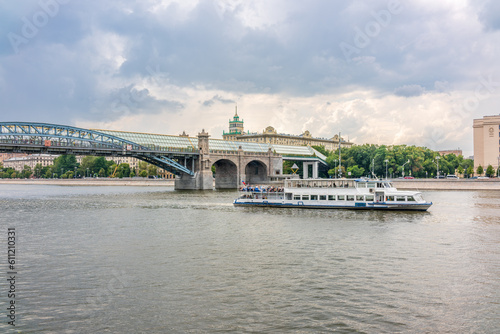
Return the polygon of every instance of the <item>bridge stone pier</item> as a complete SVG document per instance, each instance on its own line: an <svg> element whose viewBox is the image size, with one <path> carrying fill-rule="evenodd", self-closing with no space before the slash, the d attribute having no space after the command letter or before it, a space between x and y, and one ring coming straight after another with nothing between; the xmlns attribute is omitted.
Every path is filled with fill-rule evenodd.
<svg viewBox="0 0 500 334"><path fill-rule="evenodd" d="M241 146L236 150L218 149L217 147L209 148L209 134L203 130L198 135L198 139L199 159L196 160L194 166L194 176L183 173L175 179L175 189L182 190L182 189L199 190L213 189L214 183L216 189L234 189L240 187L244 182L247 184L259 184L268 182L273 177L278 177L282 175L283 159L281 155L273 152L270 147L267 152L258 152L244 151ZM215 181L212 172L212 166L215 166Z"/></svg>

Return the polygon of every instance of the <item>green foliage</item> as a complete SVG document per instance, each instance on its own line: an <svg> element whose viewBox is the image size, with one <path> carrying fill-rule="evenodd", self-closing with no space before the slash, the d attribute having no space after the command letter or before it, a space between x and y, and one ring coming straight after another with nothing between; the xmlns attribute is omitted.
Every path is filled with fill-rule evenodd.
<svg viewBox="0 0 500 334"><path fill-rule="evenodd" d="M19 174L18 177L23 178L28 178L33 174L32 170L30 166L25 165L23 169Z"/></svg>
<svg viewBox="0 0 500 334"><path fill-rule="evenodd" d="M140 177L147 177L148 175L147 171L146 170L142 170L139 174Z"/></svg>
<svg viewBox="0 0 500 334"><path fill-rule="evenodd" d="M478 175L482 175L484 171L483 167L480 165L479 165L476 171L476 172Z"/></svg>
<svg viewBox="0 0 500 334"><path fill-rule="evenodd" d="M488 165L487 169L486 170L486 176L490 177L495 175L495 171L493 167L491 166L493 165Z"/></svg>
<svg viewBox="0 0 500 334"><path fill-rule="evenodd" d="M469 166L466 171L467 178L468 177L469 177L473 176L474 172L474 171L472 166Z"/></svg>
<svg viewBox="0 0 500 334"><path fill-rule="evenodd" d="M331 152L326 150L324 146L323 145L321 146L311 146L312 148L316 150L322 154L326 156L328 156L332 153Z"/></svg>
<svg viewBox="0 0 500 334"><path fill-rule="evenodd" d="M439 157L439 162L436 158L440 155L436 152L424 147L401 145L396 145L392 146L363 144L365 145L354 145L349 148L342 148L341 153L341 164L343 171L343 176L346 176L345 171L351 172L351 177L367 176L371 176L371 170L379 177L385 177L387 169L388 177L396 178L403 176L403 163L404 165L405 175L409 175L422 178L436 176L437 168L437 164L439 164L439 170L441 175L454 174L457 169L463 172L473 165L473 161L453 154ZM339 151L337 150L328 154L326 162L329 166L328 174L334 176L334 168L339 166ZM410 163L406 163L409 159Z"/></svg>
<svg viewBox="0 0 500 334"><path fill-rule="evenodd" d="M76 166L77 167L78 167L77 160L76 162L76 157L73 155L62 155L54 159L53 165L55 170L58 175L61 175L68 171L74 171Z"/></svg>

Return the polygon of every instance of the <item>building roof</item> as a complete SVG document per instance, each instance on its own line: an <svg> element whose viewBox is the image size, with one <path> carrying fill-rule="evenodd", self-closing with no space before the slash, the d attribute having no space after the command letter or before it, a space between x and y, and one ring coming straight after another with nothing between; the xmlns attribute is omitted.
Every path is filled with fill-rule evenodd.
<svg viewBox="0 0 500 334"><path fill-rule="evenodd" d="M236 141L228 141L220 139L209 139L209 146L210 150L228 151L238 151L240 146L244 152L267 153L271 147L272 151L284 156L290 156L317 157L326 162L326 156L308 146L275 145L266 143L256 143ZM197 137L191 137L168 135L129 132L106 130L95 130L97 131L131 141L144 146L156 145L162 147L167 147L175 149L184 149L189 148L193 150L197 150L198 141Z"/></svg>

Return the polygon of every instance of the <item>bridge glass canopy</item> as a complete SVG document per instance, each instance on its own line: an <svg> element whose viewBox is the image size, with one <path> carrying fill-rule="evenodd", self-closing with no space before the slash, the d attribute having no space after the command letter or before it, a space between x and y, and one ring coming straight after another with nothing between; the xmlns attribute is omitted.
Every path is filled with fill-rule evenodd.
<svg viewBox="0 0 500 334"><path fill-rule="evenodd" d="M315 156L326 161L326 156L308 146L298 146L276 145L265 143L256 143L233 141L227 141L219 139L209 139L209 146L211 151L238 151L240 146L244 152L263 153L267 153L270 148L272 152L285 156L308 157ZM185 151L197 151L198 138L178 136L154 134L105 130L95 130L103 133L125 139L147 147L161 148L166 150Z"/></svg>

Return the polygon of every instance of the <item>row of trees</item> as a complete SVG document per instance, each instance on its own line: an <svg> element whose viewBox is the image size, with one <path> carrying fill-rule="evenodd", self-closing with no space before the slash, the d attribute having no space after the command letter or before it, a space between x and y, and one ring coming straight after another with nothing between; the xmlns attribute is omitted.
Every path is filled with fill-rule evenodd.
<svg viewBox="0 0 500 334"><path fill-rule="evenodd" d="M371 176L376 175L380 177L393 177L410 176L422 178L436 176L439 166L439 175L453 174L457 173L466 177L471 177L474 173L474 164L472 159L464 159L463 156L457 156L453 154L442 156L436 152L424 147L402 145L388 146L383 145L381 146L365 144L341 149L341 166L339 169L339 154L338 150L332 152L326 150L321 146L315 146L313 147L327 157L328 169L323 171L321 177L332 177L339 176L352 177ZM287 162L284 167L284 173L290 173L293 162ZM299 173L302 174L302 163L297 163L299 169Z"/></svg>
<svg viewBox="0 0 500 334"><path fill-rule="evenodd" d="M87 156L82 158L82 162L78 163L74 155L62 155L54 159L53 165L48 166L44 166L37 164L33 169L25 164L23 171L17 171L12 168L4 168L0 165L0 178L28 178L32 177L39 178L53 178L98 177L119 177L117 178L137 176L145 177L158 175L158 168L145 162L140 161L137 168L130 168L130 164L124 163L118 164L113 161L108 161L103 157Z"/></svg>

